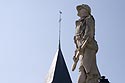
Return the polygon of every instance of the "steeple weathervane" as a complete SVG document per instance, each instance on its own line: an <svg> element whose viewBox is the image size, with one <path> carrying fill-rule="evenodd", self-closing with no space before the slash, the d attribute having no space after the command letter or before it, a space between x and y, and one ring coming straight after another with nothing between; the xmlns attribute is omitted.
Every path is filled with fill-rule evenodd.
<svg viewBox="0 0 125 83"><path fill-rule="evenodd" d="M60 43L61 31L61 25L62 17L61 16L62 12L60 10L59 12L59 49L60 47Z"/></svg>

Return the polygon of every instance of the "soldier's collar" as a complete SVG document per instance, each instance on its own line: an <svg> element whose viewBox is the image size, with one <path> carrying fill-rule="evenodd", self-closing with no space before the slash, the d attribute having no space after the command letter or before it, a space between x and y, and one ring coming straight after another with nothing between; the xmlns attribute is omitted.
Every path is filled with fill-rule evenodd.
<svg viewBox="0 0 125 83"><path fill-rule="evenodd" d="M83 17L79 19L79 21L83 21L87 18L91 16L90 14L89 16Z"/></svg>

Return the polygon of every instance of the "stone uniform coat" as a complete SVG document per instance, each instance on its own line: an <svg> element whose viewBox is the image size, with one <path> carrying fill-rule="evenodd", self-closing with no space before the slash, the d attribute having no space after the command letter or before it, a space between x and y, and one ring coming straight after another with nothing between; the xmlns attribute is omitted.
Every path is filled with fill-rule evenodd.
<svg viewBox="0 0 125 83"><path fill-rule="evenodd" d="M93 74L98 76L96 77L100 77L100 74L97 67L96 60L96 54L98 50L98 46L96 41L95 38L95 21L93 17L94 16L89 15L89 16L83 19L77 20L76 23L76 30L75 34L74 39L76 46L76 48L79 48L84 41L84 39L85 41L88 36L89 38L86 48L82 51L83 52L81 57L80 55L80 67L84 67L85 73L88 73Z"/></svg>

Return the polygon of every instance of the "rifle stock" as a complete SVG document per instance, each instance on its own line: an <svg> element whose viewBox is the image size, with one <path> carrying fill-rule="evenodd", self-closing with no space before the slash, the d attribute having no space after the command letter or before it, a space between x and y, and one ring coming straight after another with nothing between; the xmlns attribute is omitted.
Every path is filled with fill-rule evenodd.
<svg viewBox="0 0 125 83"><path fill-rule="evenodd" d="M74 57L74 62L72 66L72 71L74 71L77 65L79 58L80 54L80 50L77 50ZM85 48L89 38L89 36L84 42L81 47L80 49L84 49Z"/></svg>
<svg viewBox="0 0 125 83"><path fill-rule="evenodd" d="M79 58L79 50L74 57L75 58L74 63L72 66L72 71L74 71L78 62Z"/></svg>

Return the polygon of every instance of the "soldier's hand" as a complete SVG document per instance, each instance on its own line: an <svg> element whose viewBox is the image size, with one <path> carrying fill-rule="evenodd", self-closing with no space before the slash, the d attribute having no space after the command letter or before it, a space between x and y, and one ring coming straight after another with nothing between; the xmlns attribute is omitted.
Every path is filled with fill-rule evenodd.
<svg viewBox="0 0 125 83"><path fill-rule="evenodd" d="M78 61L78 57L77 59L74 55L73 58L74 62L77 62Z"/></svg>
<svg viewBox="0 0 125 83"><path fill-rule="evenodd" d="M73 59L75 63L77 60L78 60L75 55L74 57L73 55Z"/></svg>
<svg viewBox="0 0 125 83"><path fill-rule="evenodd" d="M73 60L76 61L76 57L74 56L73 55Z"/></svg>

